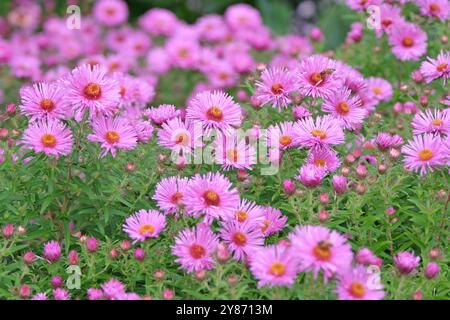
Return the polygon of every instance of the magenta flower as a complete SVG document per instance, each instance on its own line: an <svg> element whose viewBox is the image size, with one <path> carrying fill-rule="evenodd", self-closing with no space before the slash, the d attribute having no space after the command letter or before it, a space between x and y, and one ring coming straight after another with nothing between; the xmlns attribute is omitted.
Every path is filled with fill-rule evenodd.
<svg viewBox="0 0 450 320"><path fill-rule="evenodd" d="M261 227L261 230L264 236L268 236L278 232L282 230L286 225L288 219L287 216L283 215L280 210L269 206L263 207L264 213L264 220Z"/></svg>
<svg viewBox="0 0 450 320"><path fill-rule="evenodd" d="M370 94L378 101L388 101L392 98L393 92L392 86L391 85L387 80L380 78L375 77L371 77L366 79L366 81L368 85Z"/></svg>
<svg viewBox="0 0 450 320"><path fill-rule="evenodd" d="M295 136L294 143L298 143L300 146L310 148L319 147L323 147L340 144L344 142L344 134L340 122L330 115L325 116L320 116L314 119L312 117L304 118L296 122L294 126Z"/></svg>
<svg viewBox="0 0 450 320"><path fill-rule="evenodd" d="M331 114L335 118L341 121L345 129L354 129L361 125L363 121L367 114L367 111L361 107L361 100L356 96L351 96L351 91L345 88L342 89L327 97L324 101L322 105L322 110Z"/></svg>
<svg viewBox="0 0 450 320"><path fill-rule="evenodd" d="M312 164L307 164L302 166L299 170L299 175L295 177L297 180L305 186L309 188L314 188L318 186L326 175L327 171L324 166L319 166Z"/></svg>
<svg viewBox="0 0 450 320"><path fill-rule="evenodd" d="M300 87L300 93L305 96L319 97L323 98L332 94L340 86L335 73L337 65L335 61L320 55L315 55L302 59L297 71L298 73L298 80Z"/></svg>
<svg viewBox="0 0 450 320"><path fill-rule="evenodd" d="M448 20L450 16L450 4L448 0L421 0L417 2L420 8L420 11L422 15L436 18L442 21Z"/></svg>
<svg viewBox="0 0 450 320"><path fill-rule="evenodd" d="M115 118L98 117L92 121L93 134L89 134L87 138L90 141L101 143L101 147L105 149L101 155L103 158L109 151L114 158L116 155L116 149L131 150L135 148L137 144L137 139L136 132L127 120L119 117Z"/></svg>
<svg viewBox="0 0 450 320"><path fill-rule="evenodd" d="M155 194L152 198L157 202L159 208L169 214L173 213L184 208L185 205L184 200L184 194L187 188L188 184L188 179L179 177L169 177L163 179L156 185L155 190Z"/></svg>
<svg viewBox="0 0 450 320"><path fill-rule="evenodd" d="M422 55L426 53L427 45L427 34L417 25L411 23L405 22L401 23L401 22L394 25L391 32L388 37L390 45L392 46L392 51L395 56L399 59L403 61L408 60L412 60L417 61Z"/></svg>
<svg viewBox="0 0 450 320"><path fill-rule="evenodd" d="M43 152L48 156L52 155L57 158L61 155L65 156L70 154L72 150L73 140L72 134L69 128L66 127L62 122L49 118L48 120L38 121L30 123L28 128L25 129L22 141L24 145L38 153Z"/></svg>
<svg viewBox="0 0 450 320"><path fill-rule="evenodd" d="M181 264L180 268L186 270L191 273L201 270L213 269L213 255L216 250L219 243L218 238L210 229L209 227L202 225L198 225L192 229L186 228L179 233L179 234L175 239L175 245L172 246L172 254L177 256L176 262Z"/></svg>
<svg viewBox="0 0 450 320"><path fill-rule="evenodd" d="M158 237L161 231L165 228L166 224L166 217L155 210L139 210L132 215L126 219L123 229L133 240L133 244L139 241L144 242L148 238L154 238Z"/></svg>
<svg viewBox="0 0 450 320"><path fill-rule="evenodd" d="M207 221L211 221L214 219L224 219L225 217L233 214L238 206L240 201L239 195L237 189L232 187L231 183L226 177L219 173L212 173L210 172L205 175L195 175L189 182L184 194L184 202L186 206L186 213L193 215L195 218L205 213Z"/></svg>
<svg viewBox="0 0 450 320"><path fill-rule="evenodd" d="M376 276L368 273L365 267L359 266L342 273L339 277L336 290L339 300L381 300L385 295L382 284L376 282L380 281L374 277Z"/></svg>
<svg viewBox="0 0 450 320"><path fill-rule="evenodd" d="M110 300L117 300L117 297L122 294L125 293L125 286L123 283L116 279L112 278L104 283L101 287L103 291L105 297Z"/></svg>
<svg viewBox="0 0 450 320"><path fill-rule="evenodd" d="M162 124L162 128L158 130L158 144L163 147L167 148L178 154L179 153L188 154L193 152L195 148L201 146L202 144L201 140L197 137L194 136L194 128L192 123L188 121L184 121L177 117L166 122Z"/></svg>
<svg viewBox="0 0 450 320"><path fill-rule="evenodd" d="M402 137L398 135L392 135L388 133L384 132L381 132L375 137L374 142L375 144L380 151L385 151L392 148L399 148L404 142Z"/></svg>
<svg viewBox="0 0 450 320"><path fill-rule="evenodd" d="M286 286L290 287L294 284L298 269L298 264L297 259L293 256L289 247L278 245L273 245L256 250L250 261L250 269L255 278L258 280L258 287L269 286L269 287L278 286Z"/></svg>
<svg viewBox="0 0 450 320"><path fill-rule="evenodd" d="M119 25L127 21L128 15L128 8L126 2L121 0L101 0L96 2L93 11L94 17L101 23L106 26L110 27Z"/></svg>
<svg viewBox="0 0 450 320"><path fill-rule="evenodd" d="M220 132L214 142L215 148L215 157L216 163L221 164L224 170L229 170L233 168L242 169L251 169L256 162L256 151L254 147L248 143L244 137L239 137L237 132L230 130L223 134Z"/></svg>
<svg viewBox="0 0 450 320"><path fill-rule="evenodd" d="M397 254L393 259L395 265L400 273L406 275L410 274L414 271L415 271L420 262L420 257L414 255L414 253L405 251Z"/></svg>
<svg viewBox="0 0 450 320"><path fill-rule="evenodd" d="M144 113L153 123L157 125L161 125L166 122L179 116L180 112L174 105L163 104L155 108L151 108L144 111Z"/></svg>
<svg viewBox="0 0 450 320"><path fill-rule="evenodd" d="M310 150L307 160L306 159L307 163L318 167L322 167L328 172L334 172L340 165L340 161L335 151L329 148L315 148Z"/></svg>
<svg viewBox="0 0 450 320"><path fill-rule="evenodd" d="M58 242L56 241L48 241L44 246L44 257L51 262L55 262L59 260L61 255L61 248Z"/></svg>
<svg viewBox="0 0 450 320"><path fill-rule="evenodd" d="M450 55L449 51L445 51L445 53L442 49L436 59L430 58L432 57L427 57L427 61L422 62L420 69L420 71L424 78L427 83L429 83L436 79L440 78L444 78L444 85L450 77Z"/></svg>
<svg viewBox="0 0 450 320"><path fill-rule="evenodd" d="M423 111L416 114L412 120L411 125L413 128L413 133L416 135L424 133L429 133L445 135L449 136L450 132L450 109L438 110L440 109L427 109Z"/></svg>
<svg viewBox="0 0 450 320"><path fill-rule="evenodd" d="M243 223L247 222L256 224L261 225L265 219L265 213L262 207L258 205L254 202L246 199L242 199L236 211L228 216L224 218L225 221L234 220L238 221L239 223Z"/></svg>
<svg viewBox="0 0 450 320"><path fill-rule="evenodd" d="M294 123L290 121L286 121L284 122L269 126L267 133L267 142L270 147L282 150L297 146L294 142L296 131L295 133L294 127Z"/></svg>

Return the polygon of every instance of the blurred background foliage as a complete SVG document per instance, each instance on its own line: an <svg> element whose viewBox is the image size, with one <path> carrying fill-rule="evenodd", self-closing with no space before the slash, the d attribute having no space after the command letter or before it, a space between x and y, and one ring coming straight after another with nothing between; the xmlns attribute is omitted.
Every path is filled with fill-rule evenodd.
<svg viewBox="0 0 450 320"><path fill-rule="evenodd" d="M177 17L192 24L202 15L213 13L223 14L228 6L238 3L246 3L255 7L260 11L266 25L270 27L274 33L279 34L293 33L306 34L312 26L316 25L320 27L326 36L326 49L333 49L340 45L344 40L353 16L355 15L350 15L350 10L343 4L343 0L249 0L245 1L233 0L126 0L130 11L130 22L135 22L137 18L151 8L158 7L165 8L175 13ZM50 3L56 7L53 11L60 15L64 15L69 2L78 4L84 13L88 12L95 0L34 0L41 2L43 6L48 8ZM0 0L0 16L6 16L12 6L22 0Z"/></svg>

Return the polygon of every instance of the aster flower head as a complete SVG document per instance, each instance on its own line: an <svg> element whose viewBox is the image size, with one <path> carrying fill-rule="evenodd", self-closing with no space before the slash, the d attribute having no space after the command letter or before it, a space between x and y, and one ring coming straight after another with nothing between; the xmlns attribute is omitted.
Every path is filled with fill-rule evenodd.
<svg viewBox="0 0 450 320"><path fill-rule="evenodd" d="M400 8L389 4L383 3L380 7L380 28L375 30L377 36L380 37L382 36L383 32L389 34L395 24L400 22L405 22L405 19L402 17Z"/></svg>
<svg viewBox="0 0 450 320"><path fill-rule="evenodd" d="M401 150L404 155L404 164L407 170L416 172L420 172L420 175L423 175L434 170L435 168L446 164L449 153L449 151L439 136L435 136L431 134L424 134L420 135L415 135Z"/></svg>
<svg viewBox="0 0 450 320"><path fill-rule="evenodd" d="M322 167L328 172L333 172L340 166L340 161L335 151L329 148L315 148L310 150L307 160L307 164L310 164L318 167Z"/></svg>
<svg viewBox="0 0 450 320"><path fill-rule="evenodd" d="M93 67L89 65L82 65L73 70L69 76L64 81L64 85L66 89L66 101L72 105L75 120L80 121L83 117L84 113L89 110L90 116L93 117L104 115L108 116L113 114L116 110L120 100L119 88L116 80L106 75L107 71L104 67L97 65Z"/></svg>
<svg viewBox="0 0 450 320"><path fill-rule="evenodd" d="M414 255L414 253L405 251L399 253L393 258L394 262L395 265L401 274L406 274L404 275L410 274L414 271L415 271L420 262L420 257Z"/></svg>
<svg viewBox="0 0 450 320"><path fill-rule="evenodd" d="M161 146L172 150L173 152L186 154L187 153L192 153L196 147L200 147L202 144L201 140L197 139L194 135L194 128L193 124L189 121L184 121L177 117L166 122L162 124L162 128L158 130L158 144Z"/></svg>
<svg viewBox="0 0 450 320"><path fill-rule="evenodd" d="M380 151L384 151L393 148L399 148L403 143L404 142L402 137L398 135L392 135L388 133L384 132L381 132L375 137L374 142L375 144Z"/></svg>
<svg viewBox="0 0 450 320"><path fill-rule="evenodd" d="M43 292L40 292L33 296L32 300L48 300L47 294Z"/></svg>
<svg viewBox="0 0 450 320"><path fill-rule="evenodd" d="M339 276L338 283L336 290L339 300L381 300L385 295L382 284L376 283L378 281L373 274L368 273L365 267L359 265L358 267L350 269Z"/></svg>
<svg viewBox="0 0 450 320"><path fill-rule="evenodd" d="M139 241L144 242L148 238L154 238L158 237L161 231L165 228L166 224L166 219L164 215L155 210L142 210L144 209L138 211L126 219L125 223L123 226L123 230L132 238L134 243Z"/></svg>
<svg viewBox="0 0 450 320"><path fill-rule="evenodd" d="M429 83L436 79L440 78L444 78L444 85L450 77L450 52L441 50L439 54L436 59L430 58L432 57L427 57L427 61L422 62L420 69L420 73L424 76L426 82Z"/></svg>
<svg viewBox="0 0 450 320"><path fill-rule="evenodd" d="M106 26L110 27L119 25L127 21L128 15L128 8L126 2L121 0L101 0L96 2L93 9L93 13L97 21Z"/></svg>
<svg viewBox="0 0 450 320"><path fill-rule="evenodd" d="M234 258L239 261L244 260L247 256L252 254L263 246L264 242L264 236L259 225L249 222L240 223L238 220L230 220L229 221L223 222L219 231L221 239L227 244L229 249L232 253Z"/></svg>
<svg viewBox="0 0 450 320"><path fill-rule="evenodd" d="M223 218L234 213L239 204L240 200L238 192L236 188L233 188L231 182L224 176L220 173L214 173L210 172L205 175L196 174L189 182L187 188L184 194L184 202L186 206L186 212L195 217L205 214L208 220Z"/></svg>
<svg viewBox="0 0 450 320"><path fill-rule="evenodd" d="M292 95L298 88L296 79L293 73L286 69L282 68L268 68L263 71L261 75L261 80L256 82L256 87L255 96L258 98L262 105L270 104L271 106L280 110L287 107L292 101Z"/></svg>
<svg viewBox="0 0 450 320"><path fill-rule="evenodd" d="M239 31L243 29L248 29L257 28L262 25L262 19L258 10L247 4L242 3L229 6L225 12L224 17L226 22L230 28L234 31Z"/></svg>
<svg viewBox="0 0 450 320"><path fill-rule="evenodd" d="M241 137L235 130L229 130L225 133L218 132L216 139L214 140L215 150L215 162L223 166L224 170L229 170L233 168L242 169L251 169L256 162L256 151L253 145L247 143L245 137Z"/></svg>
<svg viewBox="0 0 450 320"><path fill-rule="evenodd" d="M267 133L267 137L266 137L268 145L274 148L285 150L289 148L295 147L298 145L294 142L296 135L294 128L294 123L289 121L284 122L269 126Z"/></svg>
<svg viewBox="0 0 450 320"><path fill-rule="evenodd" d="M38 83L31 86L21 88L20 93L22 103L20 107L22 113L31 118L31 120L51 118L56 119L64 119L68 117L70 112L69 107L64 96L64 89L60 86L54 83Z"/></svg>
<svg viewBox="0 0 450 320"><path fill-rule="evenodd" d="M51 262L55 262L58 261L61 255L61 249L60 244L56 241L48 241L44 246L44 257Z"/></svg>
<svg viewBox="0 0 450 320"><path fill-rule="evenodd" d="M57 288L53 290L54 301L55 300L70 300L70 293L66 290L62 288Z"/></svg>
<svg viewBox="0 0 450 320"><path fill-rule="evenodd" d="M119 117L114 118L98 117L92 121L93 134L89 134L87 138L90 141L101 143L101 147L104 151L101 156L104 157L109 151L114 158L116 155L116 149L131 150L135 148L137 144L137 137L136 132L126 119Z"/></svg>
<svg viewBox="0 0 450 320"><path fill-rule="evenodd" d="M73 140L72 134L69 128L67 128L61 121L50 118L42 121L39 120L35 122L29 123L29 127L25 129L22 142L25 146L33 150L37 153L43 152L48 156L53 155L56 159L61 155L65 156L70 154L72 150Z"/></svg>
<svg viewBox="0 0 450 320"><path fill-rule="evenodd" d="M123 292L124 294L126 289L124 284L118 280L113 278L103 283L101 287L103 291L105 297L110 300L116 300L116 297L123 294Z"/></svg>
<svg viewBox="0 0 450 320"><path fill-rule="evenodd" d="M344 142L344 134L339 120L330 115L320 116L315 119L311 117L304 118L296 122L294 126L295 136L294 142L299 144L300 146L310 148L319 147L323 147L340 144Z"/></svg>
<svg viewBox="0 0 450 320"><path fill-rule="evenodd" d="M166 122L179 116L180 115L180 111L176 109L175 105L163 104L162 105L148 109L144 111L144 115L148 117L153 123L160 126L161 125Z"/></svg>
<svg viewBox="0 0 450 320"><path fill-rule="evenodd" d="M333 189L336 194L343 194L347 189L347 178L344 176L335 175L334 177L333 175L332 181Z"/></svg>
<svg viewBox="0 0 450 320"><path fill-rule="evenodd" d="M448 20L450 16L450 4L448 0L419 0L418 3L422 15L431 17L436 18L442 21Z"/></svg>
<svg viewBox="0 0 450 320"><path fill-rule="evenodd" d="M202 270L214 269L214 262L213 255L215 252L219 243L218 237L212 232L210 228L199 223L194 229L186 228L180 232L178 236L175 239L175 244L171 247L173 255L177 256L176 262L180 264L180 268L186 270L190 273Z"/></svg>
<svg viewBox="0 0 450 320"><path fill-rule="evenodd" d="M204 128L218 128L223 130L232 128L233 127L239 127L241 123L242 113L241 107L236 103L234 101L232 97L225 93L220 91L204 91L199 93L191 100L189 102L187 109L187 118L192 121L200 121Z"/></svg>
<svg viewBox="0 0 450 320"><path fill-rule="evenodd" d="M268 206L263 207L264 213L264 220L261 225L261 230L264 236L266 237L270 235L274 234L282 230L286 225L288 219L287 216L283 215L279 209Z"/></svg>
<svg viewBox="0 0 450 320"><path fill-rule="evenodd" d="M410 60L417 61L422 55L426 53L427 45L427 34L417 25L411 23L405 22L399 22L393 27L391 32L388 36L389 42L392 48L391 49L394 55L399 59L403 61Z"/></svg>
<svg viewBox="0 0 450 320"><path fill-rule="evenodd" d="M361 100L356 96L352 96L350 90L344 87L337 91L333 94L324 99L322 106L323 111L331 114L335 118L341 121L345 129L354 129L358 126L361 125L367 113L366 110L361 107Z"/></svg>
<svg viewBox="0 0 450 320"><path fill-rule="evenodd" d="M172 38L168 40L165 46L165 49L171 60L174 66L184 69L193 69L197 65L200 55L200 47L196 41L192 39L188 39L178 36Z"/></svg>
<svg viewBox="0 0 450 320"><path fill-rule="evenodd" d="M250 262L250 269L255 278L258 280L258 287L269 286L269 287L278 286L286 286L291 287L294 283L298 272L297 259L293 256L289 247L278 245L273 245L256 250Z"/></svg>
<svg viewBox="0 0 450 320"><path fill-rule="evenodd" d="M260 225L265 219L265 213L262 207L258 205L254 202L246 199L241 199L241 201L234 213L230 214L224 218L225 221L234 220L238 221L240 223L247 223L245 222L254 223Z"/></svg>
<svg viewBox="0 0 450 320"><path fill-rule="evenodd" d="M374 77L370 77L366 79L366 81L368 85L370 94L378 101L388 101L392 98L393 92L393 90L391 85L387 80L380 78Z"/></svg>
<svg viewBox="0 0 450 320"><path fill-rule="evenodd" d="M292 252L299 260L300 265L299 268L300 271L312 272L315 278L318 274L322 270L325 281L334 275L344 272L351 266L353 255L351 248L344 237L337 232L321 226L304 226L298 227L290 234L289 239L292 244Z"/></svg>
<svg viewBox="0 0 450 320"><path fill-rule="evenodd" d="M412 120L411 124L413 128L413 133L416 135L424 133L430 133L446 135L448 136L450 133L450 109L446 109L442 110L436 109L432 110L427 108L425 111L420 112L416 114Z"/></svg>
<svg viewBox="0 0 450 320"><path fill-rule="evenodd" d="M327 171L324 166L317 166L313 164L307 164L302 166L299 170L299 174L300 175L296 176L296 179L305 186L309 188L314 188L318 186L326 175Z"/></svg>
<svg viewBox="0 0 450 320"><path fill-rule="evenodd" d="M319 97L323 98L333 93L340 84L335 73L336 67L336 62L326 57L319 55L314 55L301 60L301 61L297 71L298 75L298 80L300 88L300 93L305 96Z"/></svg>
<svg viewBox="0 0 450 320"><path fill-rule="evenodd" d="M155 190L155 195L151 198L156 201L159 208L165 212L169 214L173 213L184 208L185 204L184 201L184 194L187 188L188 182L188 178L176 177L168 177L163 179L156 185Z"/></svg>

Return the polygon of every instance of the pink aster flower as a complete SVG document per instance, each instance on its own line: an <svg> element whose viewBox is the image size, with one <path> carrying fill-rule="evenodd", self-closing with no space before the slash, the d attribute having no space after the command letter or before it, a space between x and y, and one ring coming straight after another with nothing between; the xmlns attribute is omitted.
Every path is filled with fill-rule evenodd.
<svg viewBox="0 0 450 320"><path fill-rule="evenodd" d="M408 144L402 147L402 152L404 155L404 164L406 168L411 171L418 172L422 175L433 171L435 167L445 165L449 154L449 150L444 144L442 140L439 136L435 136L431 134L425 134L421 135L415 135L408 143Z"/></svg>
<svg viewBox="0 0 450 320"><path fill-rule="evenodd" d="M366 81L368 85L370 94L378 101L388 101L392 98L393 92L393 90L391 84L386 80L381 78L371 77L366 79Z"/></svg>
<svg viewBox="0 0 450 320"><path fill-rule="evenodd" d="M367 114L366 110L361 107L361 103L360 99L356 96L351 96L351 91L345 88L344 88L336 92L325 99L322 105L322 110L331 114L335 118L340 120L346 129L355 129L362 124L363 121Z"/></svg>
<svg viewBox="0 0 450 320"><path fill-rule="evenodd" d="M104 157L109 151L114 158L116 155L116 149L130 150L135 148L137 144L137 139L136 132L126 119L118 117L114 118L98 117L92 122L93 134L88 135L87 140L101 143L101 147L105 149L101 156Z"/></svg>
<svg viewBox="0 0 450 320"><path fill-rule="evenodd" d="M234 213L239 204L240 200L238 192L236 188L233 188L231 183L226 177L219 173L212 173L210 172L205 175L195 175L189 182L183 198L186 205L186 212L196 217L205 214L207 219L210 221L214 219L224 218Z"/></svg>
<svg viewBox="0 0 450 320"><path fill-rule="evenodd" d="M157 36L161 35L166 36L172 35L178 26L179 22L175 14L167 9L159 8L152 8L139 18L138 22L140 27L147 32L153 35Z"/></svg>
<svg viewBox="0 0 450 320"><path fill-rule="evenodd" d="M101 287L103 291L105 297L110 300L115 300L117 296L121 295L121 294L125 293L125 285L118 280L113 278L104 283Z"/></svg>
<svg viewBox="0 0 450 320"><path fill-rule="evenodd" d="M314 49L310 42L307 38L300 36L291 34L291 35L282 36L277 39L277 45L280 52L285 56L291 57L297 59L307 56L313 53Z"/></svg>
<svg viewBox="0 0 450 320"><path fill-rule="evenodd" d="M322 167L328 172L333 172L340 166L340 161L335 151L329 148L315 148L310 150L308 157L306 161L307 163L318 167Z"/></svg>
<svg viewBox="0 0 450 320"><path fill-rule="evenodd" d="M269 287L278 286L286 286L290 287L294 284L298 269L298 265L297 261L292 254L289 247L278 245L273 245L256 250L250 262L250 269L255 278L258 280L258 287L269 286Z"/></svg>
<svg viewBox="0 0 450 320"><path fill-rule="evenodd" d="M444 85L446 82L446 80L450 78L450 55L449 51L445 51L445 53L442 49L436 59L430 58L432 57L427 57L427 61L422 62L420 69L420 73L422 74L425 79L427 83L429 83L434 80L440 78L444 78Z"/></svg>
<svg viewBox="0 0 450 320"><path fill-rule="evenodd" d="M166 224L166 219L164 215L155 210L139 210L132 215L126 219L123 229L133 240L133 244L139 241L144 242L148 238L154 238L158 237L161 231L165 228Z"/></svg>
<svg viewBox="0 0 450 320"><path fill-rule="evenodd" d="M388 133L383 132L379 132L374 141L374 142L377 147L380 151L385 151L392 148L399 148L403 143L404 142L402 137L398 135L392 135Z"/></svg>
<svg viewBox="0 0 450 320"><path fill-rule="evenodd" d="M70 293L66 290L62 288L57 288L53 290L54 301L55 300L70 300Z"/></svg>
<svg viewBox="0 0 450 320"><path fill-rule="evenodd" d="M187 188L188 184L188 179L179 177L170 177L162 179L156 186L155 189L155 194L152 198L157 202L159 208L169 214L173 213L179 210L184 208L184 194Z"/></svg>
<svg viewBox="0 0 450 320"><path fill-rule="evenodd" d="M87 291L88 300L100 300L104 299L104 294L102 290L97 288L89 288Z"/></svg>
<svg viewBox="0 0 450 320"><path fill-rule="evenodd" d="M411 125L413 128L413 132L415 135L423 133L430 133L448 135L450 134L450 109L438 110L440 109L426 109L425 111L417 113L412 120Z"/></svg>
<svg viewBox="0 0 450 320"><path fill-rule="evenodd" d="M305 226L298 227L290 234L289 239L292 244L292 253L299 259L300 267L300 271L309 271L313 272L315 279L321 270L326 281L334 275L342 273L349 269L352 263L353 255L351 247L347 242L345 238L337 232L321 226Z"/></svg>
<svg viewBox="0 0 450 320"><path fill-rule="evenodd" d="M262 19L260 15L259 11L247 4L236 4L228 7L224 14L225 20L229 27L235 31L238 31L244 29L248 29L257 28L262 25Z"/></svg>
<svg viewBox="0 0 450 320"><path fill-rule="evenodd" d="M55 262L59 260L61 255L61 249L60 244L56 241L48 241L44 246L44 257L51 262Z"/></svg>
<svg viewBox="0 0 450 320"><path fill-rule="evenodd" d="M22 101L20 108L22 113L27 116L31 117L31 121L38 119L48 118L61 119L67 118L69 114L69 109L64 96L64 89L61 87L53 83L50 84L46 83L38 83L31 86L21 88L20 93Z"/></svg>
<svg viewBox="0 0 450 320"><path fill-rule="evenodd" d="M157 47L159 48L154 48L148 52L146 59L146 63L148 67L149 71L159 74L164 74L170 70L171 66L171 60L168 56L164 48L161 48Z"/></svg>
<svg viewBox="0 0 450 320"><path fill-rule="evenodd" d="M344 134L339 120L330 115L320 116L315 119L311 117L303 118L295 123L294 128L296 136L295 137L294 142L299 144L300 146L310 148L327 146L340 144L344 142Z"/></svg>
<svg viewBox="0 0 450 320"><path fill-rule="evenodd" d="M116 80L106 76L106 69L97 65L93 67L87 65L83 65L73 70L70 75L64 82L66 89L65 93L68 103L72 104L75 120L80 121L83 117L85 111L89 110L91 118L102 115L112 115L117 108L120 99L119 88Z"/></svg>
<svg viewBox="0 0 450 320"><path fill-rule="evenodd" d="M166 44L165 49L171 60L174 66L184 69L193 68L197 65L200 55L200 47L195 40L182 38L183 37L180 36L169 39Z"/></svg>
<svg viewBox="0 0 450 320"><path fill-rule="evenodd" d="M283 150L290 148L298 146L294 141L296 133L294 129L294 123L289 121L284 122L269 126L267 133L267 141L269 146Z"/></svg>
<svg viewBox="0 0 450 320"><path fill-rule="evenodd" d="M350 269L339 276L336 292L338 296L339 300L381 300L385 295L382 285L376 282L378 282L374 275L368 273L365 267L360 266L356 268Z"/></svg>
<svg viewBox="0 0 450 320"><path fill-rule="evenodd" d="M380 28L375 29L377 37L381 37L383 32L389 34L395 24L400 22L405 22L405 19L402 17L400 8L389 4L381 4L380 9Z"/></svg>
<svg viewBox="0 0 450 320"><path fill-rule="evenodd" d="M229 170L233 168L242 169L251 169L256 162L256 151L254 147L248 143L244 137L239 137L237 133L231 130L226 133L219 133L214 142L215 148L215 159L217 163L221 165L225 170Z"/></svg>
<svg viewBox="0 0 450 320"><path fill-rule="evenodd" d="M201 146L201 141L195 138L194 133L194 128L192 123L188 121L184 121L177 117L166 122L162 124L162 128L158 130L158 145L169 149L177 153L189 153L193 152L195 148Z"/></svg>
<svg viewBox="0 0 450 320"><path fill-rule="evenodd" d="M324 166L317 166L313 164L307 164L302 166L299 170L299 174L300 175L296 176L296 179L305 186L310 188L314 188L318 186L326 175L327 171Z"/></svg>
<svg viewBox="0 0 450 320"><path fill-rule="evenodd" d="M405 274L406 275L410 274L414 271L415 271L420 262L420 257L414 255L414 253L405 251L397 254L393 259L395 265L401 274Z"/></svg>
<svg viewBox="0 0 450 320"><path fill-rule="evenodd" d="M215 252L219 243L218 237L213 233L209 227L202 225L197 225L194 229L186 228L179 233L175 240L175 245L172 246L172 254L177 256L176 262L181 264L180 268L186 270L190 273L202 270L214 269L214 262L213 255Z"/></svg>
<svg viewBox="0 0 450 320"><path fill-rule="evenodd" d="M346 3L351 9L359 11L363 11L367 10L368 7L372 5L379 5L381 2L381 0L346 0Z"/></svg>
<svg viewBox="0 0 450 320"><path fill-rule="evenodd" d="M61 122L50 118L47 120L34 122L29 124L28 128L25 129L22 142L27 147L34 150L37 153L43 152L48 156L52 155L57 158L61 155L65 156L71 153L73 143L72 132Z"/></svg>
<svg viewBox="0 0 450 320"><path fill-rule="evenodd" d="M205 91L200 93L199 93L191 100L189 102L187 109L187 119L194 121L201 121L204 128L218 128L223 130L233 127L239 127L241 123L242 111L240 106L236 103L234 101L232 97L225 93L220 91Z"/></svg>
<svg viewBox="0 0 450 320"><path fill-rule="evenodd" d="M39 300L43 301L44 300L48 300L47 294L42 292L40 292L33 296L32 300Z"/></svg>
<svg viewBox="0 0 450 320"><path fill-rule="evenodd" d="M420 9L421 14L425 16L428 16L436 18L442 21L448 20L450 15L450 4L448 0L420 0L418 2Z"/></svg>
<svg viewBox="0 0 450 320"><path fill-rule="evenodd" d="M131 121L130 124L134 130L138 141L141 142L148 142L153 133L154 129L150 123L146 121L142 120L134 120L136 121Z"/></svg>
<svg viewBox="0 0 450 320"><path fill-rule="evenodd" d="M270 68L264 70L261 75L261 81L257 81L255 95L258 98L262 105L270 104L271 106L280 110L287 107L292 101L292 95L298 88L294 74L288 70L283 68Z"/></svg>
<svg viewBox="0 0 450 320"><path fill-rule="evenodd" d="M261 230L264 236L266 237L282 230L286 225L288 219L286 215L285 217L280 210L269 206L265 206L267 207L263 207L264 213L264 220L261 227Z"/></svg>
<svg viewBox="0 0 450 320"><path fill-rule="evenodd" d="M392 46L392 51L395 56L402 61L411 60L417 61L422 55L426 53L427 45L427 34L417 25L406 22L395 24L391 32L388 37L390 45Z"/></svg>
<svg viewBox="0 0 450 320"><path fill-rule="evenodd" d="M110 27L119 25L127 21L128 15L128 8L126 2L121 0L101 0L96 2L93 11L94 17L101 23L106 26Z"/></svg>
<svg viewBox="0 0 450 320"><path fill-rule="evenodd" d="M247 222L254 223L261 225L265 218L265 213L262 207L258 205L254 202L246 199L242 199L237 209L232 213L225 217L225 221L234 220L238 221L239 223L243 223Z"/></svg>
<svg viewBox="0 0 450 320"><path fill-rule="evenodd" d="M239 261L244 260L247 256L252 254L263 246L264 242L264 236L260 227L256 224L247 222L241 223L235 220L231 220L226 222L222 223L222 227L219 231L222 239L228 246L229 250L232 252L234 259Z"/></svg>
<svg viewBox="0 0 450 320"><path fill-rule="evenodd" d="M157 125L161 125L169 120L173 119L179 116L180 112L174 105L164 104L160 105L160 106L148 109L144 111L144 113L153 123Z"/></svg>
<svg viewBox="0 0 450 320"><path fill-rule="evenodd" d="M202 38L208 41L215 42L223 41L229 36L230 32L222 16L215 14L209 14L199 18L196 22L196 28Z"/></svg>
<svg viewBox="0 0 450 320"><path fill-rule="evenodd" d="M297 71L298 73L298 80L300 87L300 93L305 96L319 97L323 98L333 93L339 84L335 73L336 65L335 61L320 55L315 55L302 59Z"/></svg>

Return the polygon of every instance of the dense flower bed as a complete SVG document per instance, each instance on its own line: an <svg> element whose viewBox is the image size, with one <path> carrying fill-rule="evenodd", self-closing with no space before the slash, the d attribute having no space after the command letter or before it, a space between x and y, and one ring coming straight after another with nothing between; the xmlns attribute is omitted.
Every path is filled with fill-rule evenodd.
<svg viewBox="0 0 450 320"><path fill-rule="evenodd" d="M66 17L57 17L32 2L23 1L0 20L0 70L2 109L0 131L0 225L0 298L17 299L270 299L449 299L448 262L450 127L449 95L450 57L447 37L450 3L446 0L384 1L347 0L353 23L344 44L337 51L323 51L325 35L316 27L307 36L274 34L265 26L258 11L244 3L228 7L223 16L211 13L188 25L166 9L152 8L138 19L137 24L128 24L128 7L122 0L97 0L90 15L81 15L81 29L69 29Z"/></svg>

